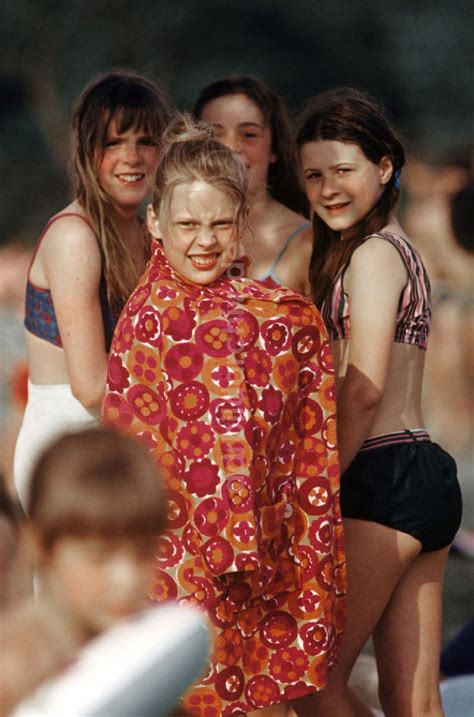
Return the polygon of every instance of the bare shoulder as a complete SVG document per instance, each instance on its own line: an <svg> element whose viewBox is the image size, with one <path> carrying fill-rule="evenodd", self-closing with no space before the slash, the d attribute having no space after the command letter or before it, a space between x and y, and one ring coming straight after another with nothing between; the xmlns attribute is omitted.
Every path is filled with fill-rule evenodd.
<svg viewBox="0 0 474 717"><path fill-rule="evenodd" d="M405 266L399 251L393 243L377 235L368 237L353 253L350 262L350 266L360 272L370 271L395 272L399 272L406 276L406 271Z"/></svg>
<svg viewBox="0 0 474 717"><path fill-rule="evenodd" d="M94 271L100 270L102 263L98 241L92 228L85 217L74 215L63 215L56 218L48 229L41 244L39 258L41 265L47 276L52 272L62 271L66 272L80 267L93 267Z"/></svg>

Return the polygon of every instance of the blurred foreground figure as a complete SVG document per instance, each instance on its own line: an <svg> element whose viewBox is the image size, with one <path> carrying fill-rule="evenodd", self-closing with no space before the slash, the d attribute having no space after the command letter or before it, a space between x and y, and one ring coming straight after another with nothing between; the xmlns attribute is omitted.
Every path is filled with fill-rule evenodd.
<svg viewBox="0 0 474 717"><path fill-rule="evenodd" d="M10 708L44 679L65 666L88 640L143 609L152 583L158 538L164 527L167 503L155 465L143 448L134 441L109 430L91 429L80 433L68 434L56 440L39 459L32 475L27 504L30 521L26 526L36 569L36 601L25 603L15 611L2 615L0 645L1 714L7 714Z"/></svg>

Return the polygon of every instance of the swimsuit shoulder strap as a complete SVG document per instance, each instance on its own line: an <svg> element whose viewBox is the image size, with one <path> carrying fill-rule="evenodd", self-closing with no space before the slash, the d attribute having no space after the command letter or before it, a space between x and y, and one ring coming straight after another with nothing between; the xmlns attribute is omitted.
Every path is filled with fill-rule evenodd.
<svg viewBox="0 0 474 717"><path fill-rule="evenodd" d="M74 216L82 219L94 232L94 229L91 223L87 218L80 214L75 212L63 212L65 213L60 213L50 218L40 235L28 267L27 276L29 281L30 271L39 249L42 241L47 232L54 222L64 217Z"/></svg>

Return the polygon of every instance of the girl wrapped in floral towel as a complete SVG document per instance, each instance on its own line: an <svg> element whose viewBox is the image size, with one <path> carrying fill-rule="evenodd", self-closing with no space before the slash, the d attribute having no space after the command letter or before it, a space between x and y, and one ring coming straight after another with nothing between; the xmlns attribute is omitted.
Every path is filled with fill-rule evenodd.
<svg viewBox="0 0 474 717"><path fill-rule="evenodd" d="M204 717L233 716L290 700L298 715L311 715L311 694L324 687L335 659L344 619L345 564L339 502L339 468L336 444L333 368L326 333L317 309L303 296L284 288L271 288L245 277L246 257L239 257L246 214L247 169L238 156L214 139L207 128L181 116L168 129L155 181L154 200L148 211L149 229L156 240L148 267L121 315L111 346L103 420L145 443L164 473L169 495L169 523L160 544L152 601L176 600L205 608L214 630L214 650L208 673L184 697L183 704L190 714Z"/></svg>

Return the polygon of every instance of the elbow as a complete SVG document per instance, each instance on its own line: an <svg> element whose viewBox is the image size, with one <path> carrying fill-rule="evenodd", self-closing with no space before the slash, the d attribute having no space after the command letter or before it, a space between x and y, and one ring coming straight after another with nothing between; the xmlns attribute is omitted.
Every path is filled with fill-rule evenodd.
<svg viewBox="0 0 474 717"><path fill-rule="evenodd" d="M99 410L103 399L105 387L105 383L99 386L79 384L75 385L71 383L71 390L74 397L88 410Z"/></svg>
<svg viewBox="0 0 474 717"><path fill-rule="evenodd" d="M374 413L378 411L382 401L383 393L373 385L369 387L367 386L362 390L358 391L353 398L355 405L358 405L361 410L367 413Z"/></svg>
<svg viewBox="0 0 474 717"><path fill-rule="evenodd" d="M344 401L357 408L359 412L367 414L374 414L379 410L383 396L383 390L375 385L373 382L356 369L350 366L345 380L343 386Z"/></svg>

